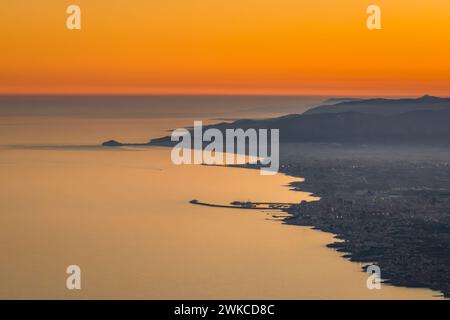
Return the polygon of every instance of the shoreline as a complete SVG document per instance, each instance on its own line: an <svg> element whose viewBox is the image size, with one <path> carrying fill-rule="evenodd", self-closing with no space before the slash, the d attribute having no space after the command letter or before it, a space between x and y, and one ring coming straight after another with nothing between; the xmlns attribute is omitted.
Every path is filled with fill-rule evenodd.
<svg viewBox="0 0 450 320"><path fill-rule="evenodd" d="M334 224L334 218L325 218L319 213L321 224L316 220L311 218L310 214L318 213L322 204L329 198L333 198L336 195L332 192L326 191L320 188L321 182L311 182L315 180L305 177L303 170L313 173L315 169L313 165L307 169L303 166L301 175L292 164L283 163L279 173L295 178L302 178L304 181L295 181L290 186L292 191L310 192L312 196L320 198L316 201L305 201L280 210L288 214L278 220L287 225L308 227L314 230L331 234L336 241L327 244L326 247L332 249L342 255L340 257L351 262L360 263L364 264L360 271L365 272L368 265L374 264L379 266L382 270L381 274L382 284L386 284L392 286L413 289L428 289L436 292L436 296L446 300L450 298L449 292L442 289L443 287L437 284L429 285L411 280L404 280L401 276L401 272L392 272L391 267L379 261L370 254L365 254L354 249L348 242L353 240L345 233L341 232L341 229ZM225 165L228 167L234 167L250 169L259 169L258 165L248 164L242 164L238 165ZM309 204L318 204L319 206L314 209L307 208ZM388 269L389 278L384 277L383 269ZM385 259L396 258L389 255L384 257ZM306 212L301 213L304 208ZM419 272L422 271L419 267Z"/></svg>
<svg viewBox="0 0 450 320"><path fill-rule="evenodd" d="M336 157L328 159L319 153L311 155L307 158L295 153L280 161L280 173L291 177L305 179L291 184L292 189L304 192L310 192L312 196L319 197L319 201L303 202L281 210L289 215L279 220L288 225L307 226L319 231L330 233L338 240L326 246L343 254L341 257L352 262L377 264L381 269L381 277L384 283L397 287L430 289L441 293L441 297L450 298L450 254L447 249L450 245L450 217L445 216L445 210L450 207L450 181L446 178L450 171L450 163L441 161L392 159L387 162L368 159L344 159ZM250 164L220 166L260 169L258 165ZM435 177L443 178L437 182ZM411 178L418 174L419 178ZM360 272L366 271L364 266Z"/></svg>
<svg viewBox="0 0 450 320"><path fill-rule="evenodd" d="M371 197L376 198L387 191L377 190L372 194L368 191L364 194L359 194L361 190L355 187L357 196L353 196L354 192L341 193L323 189L324 184L329 186L329 182L332 178L319 181L312 178L325 166L289 164L284 164L279 172L295 178L301 178L305 180L292 183L293 190L305 192L312 192L313 196L321 197L319 201L308 202L304 201L285 210L289 215L282 220L286 225L306 226L323 232L332 233L337 241L331 243L326 246L343 254L342 257L352 262L378 265L381 269L381 276L384 283L398 287L413 288L424 288L439 292L444 299L450 299L450 265L445 263L446 257L441 257L442 253L448 252L446 244L450 243L450 227L446 221L441 225L443 232L437 235L422 229L441 223L438 219L432 220L420 219L417 213L406 218L396 206L395 202L401 201L401 196L384 199L381 203L373 205L366 202ZM350 175L337 181L339 185L346 184L351 185L350 180L355 177ZM421 201L421 195L416 195L409 198L416 198L417 202ZM334 171L331 165L328 174ZM362 272L366 271L367 265L362 268ZM411 202L411 208L415 205ZM402 207L407 210L407 206Z"/></svg>

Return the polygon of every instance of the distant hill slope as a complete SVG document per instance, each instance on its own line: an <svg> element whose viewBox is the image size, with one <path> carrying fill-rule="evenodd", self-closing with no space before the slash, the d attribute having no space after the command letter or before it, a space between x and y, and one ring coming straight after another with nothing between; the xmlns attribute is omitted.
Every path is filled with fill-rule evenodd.
<svg viewBox="0 0 450 320"><path fill-rule="evenodd" d="M450 109L450 98L442 98L425 95L425 96L415 99L368 99L339 102L331 105L327 102L326 104L313 108L305 112L305 114L334 113L338 113L354 111L363 113L383 115L389 115L413 111L420 110L439 110Z"/></svg>
<svg viewBox="0 0 450 320"><path fill-rule="evenodd" d="M261 120L240 120L230 123L221 123L204 127L204 130L208 128L216 128L223 132L227 129L241 128L245 130L250 128L259 129L279 129L281 142L316 142L354 144L352 143L364 144L368 143L381 144L402 144L409 145L424 144L446 146L450 146L450 99L425 96L418 99L401 99L397 100L377 99L340 103L328 107L334 111L328 111L327 107L319 107L313 112L307 112L303 114L293 114L280 117ZM151 140L147 145L159 145L170 146L175 144L169 136ZM110 146L118 146L123 144L116 141L108 141L103 145Z"/></svg>
<svg viewBox="0 0 450 320"><path fill-rule="evenodd" d="M412 145L417 144L450 145L450 108L449 110L431 111L421 110L386 116L354 112L331 113L304 115L292 115L264 120L241 120L230 123L223 123L203 128L217 128L223 132L227 129L238 128L247 129L251 128L260 129L280 129L280 142L316 142L339 143L363 143L394 144L398 143ZM173 145L169 137L151 140L150 144L157 145Z"/></svg>
<svg viewBox="0 0 450 320"><path fill-rule="evenodd" d="M321 105L330 105L345 102L356 101L360 101L364 99L358 98L348 98L344 97L342 98L330 98L322 102Z"/></svg>

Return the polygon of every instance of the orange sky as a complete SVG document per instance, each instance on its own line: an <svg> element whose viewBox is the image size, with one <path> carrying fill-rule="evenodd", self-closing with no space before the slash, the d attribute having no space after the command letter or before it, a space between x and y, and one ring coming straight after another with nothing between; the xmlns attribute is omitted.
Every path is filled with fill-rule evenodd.
<svg viewBox="0 0 450 320"><path fill-rule="evenodd" d="M68 93L213 94L217 93L258 94L388 95L419 95L423 93L450 96L450 0L313 0L79 0L2 0L0 14L0 94L41 93ZM366 28L366 7L374 2L382 8L382 30L370 31ZM70 4L78 4L82 10L82 31L66 30L66 8Z"/></svg>

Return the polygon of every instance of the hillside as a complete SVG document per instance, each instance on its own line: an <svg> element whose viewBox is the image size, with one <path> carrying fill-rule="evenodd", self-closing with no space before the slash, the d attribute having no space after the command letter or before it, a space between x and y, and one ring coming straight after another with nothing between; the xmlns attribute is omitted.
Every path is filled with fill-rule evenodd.
<svg viewBox="0 0 450 320"><path fill-rule="evenodd" d="M383 99L379 98L375 99L369 99L348 101L344 101L333 104L326 103L320 106L311 109L305 112L305 114L334 113L350 112L351 111L366 113L370 114L387 115L409 112L411 111L424 110L436 111L441 110L450 110L450 98L443 98L426 95L419 98L413 99Z"/></svg>
<svg viewBox="0 0 450 320"><path fill-rule="evenodd" d="M260 120L238 120L231 123L224 122L209 126L205 126L204 131L208 128L217 128L223 132L227 129L241 128L246 129L280 129L280 142L307 142L357 144L373 143L378 144L399 144L412 145L421 144L450 146L450 99L426 96L416 99L372 99L348 101L328 106L323 105L312 109L302 114L293 114L280 117ZM169 146L175 144L171 141L170 136L151 140L148 144ZM115 140L104 143L105 146L118 146L123 145Z"/></svg>

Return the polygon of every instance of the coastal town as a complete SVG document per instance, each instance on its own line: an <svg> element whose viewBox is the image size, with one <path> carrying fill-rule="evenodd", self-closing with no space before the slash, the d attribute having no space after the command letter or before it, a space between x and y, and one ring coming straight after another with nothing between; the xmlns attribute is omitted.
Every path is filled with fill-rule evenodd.
<svg viewBox="0 0 450 320"><path fill-rule="evenodd" d="M291 215L284 220L288 224L310 226L320 230L336 234L336 242L329 244L330 248L336 249L351 261L377 264L382 269L382 277L386 282L394 285L410 287L424 287L441 291L446 298L450 296L450 163L446 161L383 161L332 161L315 159L315 161L282 165L281 170L287 174L304 178L304 182L295 182L292 187L299 190L308 191L321 198L320 201L308 202L304 201L285 210Z"/></svg>

